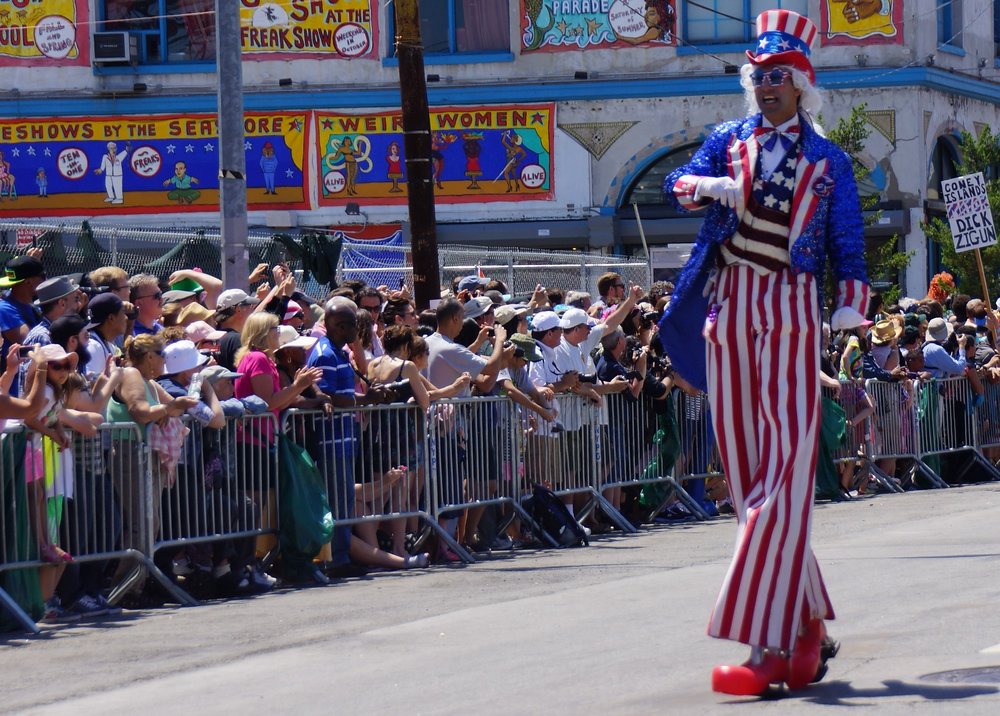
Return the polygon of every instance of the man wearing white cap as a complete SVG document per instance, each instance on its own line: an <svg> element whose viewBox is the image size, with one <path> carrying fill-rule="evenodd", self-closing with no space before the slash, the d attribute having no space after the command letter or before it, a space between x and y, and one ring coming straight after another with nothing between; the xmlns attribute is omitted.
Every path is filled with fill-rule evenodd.
<svg viewBox="0 0 1000 716"><path fill-rule="evenodd" d="M259 300L240 289L228 289L219 295L216 308L216 325L227 334L220 340L220 355L217 362L230 370L235 370L235 356L241 345L241 332L246 321L253 311Z"/></svg>
<svg viewBox="0 0 1000 716"><path fill-rule="evenodd" d="M829 257L836 285L835 307L865 311L868 293L861 212L851 159L812 126L821 103L809 54L818 29L809 19L789 10L767 10L757 17L758 44L740 74L751 116L719 125L690 161L669 175L663 185L667 198L686 211L707 208L707 215L661 324L659 335L678 375L708 393L721 458L739 524L737 546L709 623L709 635L751 645L751 658L746 664L717 666L712 675L713 690L736 695L762 694L772 682L802 688L825 672L825 662L836 650L825 634L824 620L833 618L833 611L810 543L811 515L820 418L819 367L821 293Z"/></svg>

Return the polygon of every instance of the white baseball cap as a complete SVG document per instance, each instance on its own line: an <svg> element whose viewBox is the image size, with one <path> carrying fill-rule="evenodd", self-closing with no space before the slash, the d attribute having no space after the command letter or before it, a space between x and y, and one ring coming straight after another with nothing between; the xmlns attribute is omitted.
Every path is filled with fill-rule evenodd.
<svg viewBox="0 0 1000 716"><path fill-rule="evenodd" d="M311 351L318 341L318 337L301 335L291 326L280 326L278 336L278 350L289 348L304 348L307 354Z"/></svg>
<svg viewBox="0 0 1000 716"><path fill-rule="evenodd" d="M544 311L534 314L531 320L531 330L537 332L542 332L550 330L554 328L560 328L560 318L554 311Z"/></svg>
<svg viewBox="0 0 1000 716"><path fill-rule="evenodd" d="M256 305L260 300L251 296L241 289L229 289L222 292L217 299L217 311L219 311L239 305Z"/></svg>
<svg viewBox="0 0 1000 716"><path fill-rule="evenodd" d="M181 340L169 344L163 349L165 375L174 375L203 365L209 360L208 356L201 353L191 340Z"/></svg>
<svg viewBox="0 0 1000 716"><path fill-rule="evenodd" d="M559 325L565 330L569 330L578 326L586 324L592 327L598 323L594 320L582 309L573 307L566 310L563 314Z"/></svg>

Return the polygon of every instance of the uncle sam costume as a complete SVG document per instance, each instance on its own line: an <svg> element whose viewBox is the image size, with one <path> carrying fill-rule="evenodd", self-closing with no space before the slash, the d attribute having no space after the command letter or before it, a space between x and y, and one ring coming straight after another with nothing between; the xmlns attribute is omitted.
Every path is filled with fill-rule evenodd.
<svg viewBox="0 0 1000 716"><path fill-rule="evenodd" d="M658 333L677 373L697 388L707 390L721 458L738 521L737 545L707 629L710 636L738 641L764 650L794 654L797 639L808 624L818 631L834 613L810 543L811 516L820 419L819 356L821 337L821 296L827 263L836 278L835 310L848 306L865 313L868 289L863 252L863 221L850 157L814 129L809 116L800 110L794 119L769 132L760 113L718 125L689 163L666 177L664 194L680 208L693 211L708 207L705 218ZM747 53L753 65L794 66L815 80L807 52L817 30L808 19L787 10L762 12L757 21L760 43L756 57ZM734 206L697 198L701 178L729 176L736 184ZM753 681L748 693L758 693L761 682L789 681L782 665ZM783 151L772 172L762 171L762 154Z"/></svg>

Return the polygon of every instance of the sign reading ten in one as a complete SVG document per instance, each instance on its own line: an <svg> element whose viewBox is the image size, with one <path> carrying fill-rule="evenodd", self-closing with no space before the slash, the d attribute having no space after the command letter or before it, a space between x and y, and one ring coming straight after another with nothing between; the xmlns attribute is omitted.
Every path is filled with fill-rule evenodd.
<svg viewBox="0 0 1000 716"><path fill-rule="evenodd" d="M948 219L956 252L961 253L969 250L985 248L997 244L996 231L987 195L984 176L980 172L942 181L943 197L946 203Z"/></svg>

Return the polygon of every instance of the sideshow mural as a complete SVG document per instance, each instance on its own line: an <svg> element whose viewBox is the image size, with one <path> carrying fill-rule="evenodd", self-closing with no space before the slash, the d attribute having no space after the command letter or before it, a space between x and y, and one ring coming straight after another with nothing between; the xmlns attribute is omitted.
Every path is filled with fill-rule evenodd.
<svg viewBox="0 0 1000 716"><path fill-rule="evenodd" d="M89 40L88 5L87 0L0 0L0 66L24 65L33 67L79 65L89 65Z"/></svg>
<svg viewBox="0 0 1000 716"><path fill-rule="evenodd" d="M521 0L521 31L522 51L542 51L551 52L641 46L674 45L676 16L673 0Z"/></svg>
<svg viewBox="0 0 1000 716"><path fill-rule="evenodd" d="M821 35L821 45L854 45L903 44L903 0L820 0Z"/></svg>
<svg viewBox="0 0 1000 716"><path fill-rule="evenodd" d="M0 120L0 216L36 216L123 213L164 213L217 210L219 198L217 125L213 114ZM275 113L247 113L244 121L247 176L247 201L250 209L308 208L308 181L304 170L310 123L308 113L279 112Z"/></svg>
<svg viewBox="0 0 1000 716"><path fill-rule="evenodd" d="M475 107L450 107L433 109L430 114L432 137L432 170L437 203L496 201L550 200L553 196L552 175L552 154L555 108L553 104ZM337 114L316 112L321 205L337 205L361 199L374 199L383 204L400 204L406 202L406 169L400 112L384 112L368 114Z"/></svg>
<svg viewBox="0 0 1000 716"><path fill-rule="evenodd" d="M377 37L376 31L378 8L375 0L286 0L282 2L270 2L259 0L241 0L241 29L243 53L245 59L274 59L278 56L340 58L376 57Z"/></svg>

